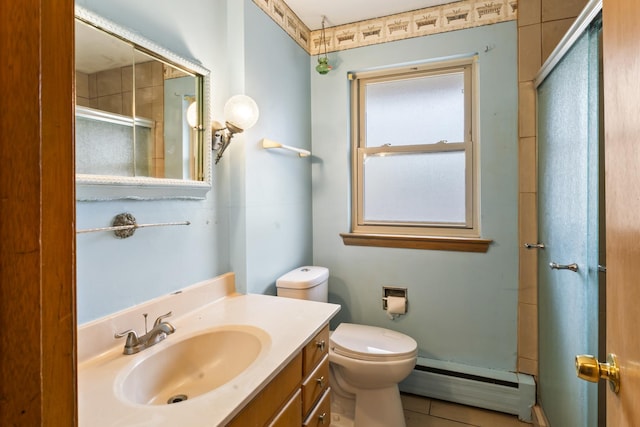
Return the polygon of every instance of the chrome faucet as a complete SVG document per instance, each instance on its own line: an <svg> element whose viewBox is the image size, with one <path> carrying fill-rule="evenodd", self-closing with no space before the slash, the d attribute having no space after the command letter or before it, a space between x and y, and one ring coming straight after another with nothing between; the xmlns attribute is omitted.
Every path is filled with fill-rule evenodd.
<svg viewBox="0 0 640 427"><path fill-rule="evenodd" d="M160 342L166 338L169 335L175 332L175 328L169 323L164 321L164 319L171 316L172 311L158 317L154 322L153 328L148 332L146 321L147 317L147 313L142 314L145 318L145 334L139 337L133 328L123 332L114 334L114 338L118 339L126 336L126 340L123 353L127 355L135 354Z"/></svg>

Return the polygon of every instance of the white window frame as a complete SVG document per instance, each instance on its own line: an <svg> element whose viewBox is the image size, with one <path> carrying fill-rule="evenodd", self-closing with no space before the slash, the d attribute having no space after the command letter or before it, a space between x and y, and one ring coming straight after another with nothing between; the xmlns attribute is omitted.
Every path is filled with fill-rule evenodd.
<svg viewBox="0 0 640 427"><path fill-rule="evenodd" d="M399 236L426 236L476 238L480 238L479 209L478 124L477 55L458 59L433 62L390 69L350 73L351 87L352 190L351 211L352 235L361 234ZM418 223L383 221L364 221L364 161L366 156L417 153L449 152L451 151L465 151L465 199L466 217L464 223ZM430 143L418 145L367 147L365 125L365 88L367 84L388 81L393 81L425 76L464 71L465 99L465 141Z"/></svg>

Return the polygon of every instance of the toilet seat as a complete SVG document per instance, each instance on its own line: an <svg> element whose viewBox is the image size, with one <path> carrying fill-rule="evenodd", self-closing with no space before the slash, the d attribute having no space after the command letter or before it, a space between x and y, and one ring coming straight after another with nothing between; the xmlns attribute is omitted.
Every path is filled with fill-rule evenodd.
<svg viewBox="0 0 640 427"><path fill-rule="evenodd" d="M372 326L345 323L341 323L330 336L331 350L340 355L355 359L369 361L390 361L403 360L416 357L417 353L417 344L414 339L404 334L383 328Z"/></svg>

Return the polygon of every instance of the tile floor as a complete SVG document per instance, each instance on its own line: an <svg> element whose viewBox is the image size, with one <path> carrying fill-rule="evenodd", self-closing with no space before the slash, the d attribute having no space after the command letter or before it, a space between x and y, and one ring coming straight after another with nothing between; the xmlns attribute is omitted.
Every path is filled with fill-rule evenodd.
<svg viewBox="0 0 640 427"><path fill-rule="evenodd" d="M531 427L532 425L518 420L517 416L436 400L408 394L401 394L407 427Z"/></svg>

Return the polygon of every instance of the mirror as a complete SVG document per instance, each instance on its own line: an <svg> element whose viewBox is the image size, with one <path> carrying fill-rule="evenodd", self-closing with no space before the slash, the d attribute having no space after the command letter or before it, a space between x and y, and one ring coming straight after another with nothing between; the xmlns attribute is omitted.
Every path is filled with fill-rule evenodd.
<svg viewBox="0 0 640 427"><path fill-rule="evenodd" d="M209 108L209 71L202 67L165 49L138 35L81 7L76 6L76 198L80 200L187 198L204 198L211 185L211 129L203 123L210 123Z"/></svg>

